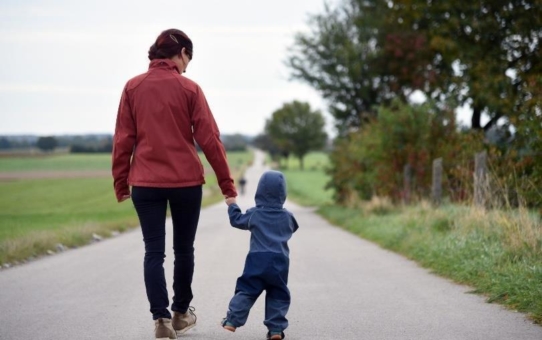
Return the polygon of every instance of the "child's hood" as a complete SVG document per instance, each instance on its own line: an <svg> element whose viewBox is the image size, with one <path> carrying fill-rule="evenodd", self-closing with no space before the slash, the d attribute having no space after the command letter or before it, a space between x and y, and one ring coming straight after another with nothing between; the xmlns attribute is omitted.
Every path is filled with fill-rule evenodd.
<svg viewBox="0 0 542 340"><path fill-rule="evenodd" d="M263 206L265 207L282 208L286 198L286 185L284 176L281 172L272 170L270 171L266 171L261 177L259 181L255 197L256 205L259 207Z"/></svg>

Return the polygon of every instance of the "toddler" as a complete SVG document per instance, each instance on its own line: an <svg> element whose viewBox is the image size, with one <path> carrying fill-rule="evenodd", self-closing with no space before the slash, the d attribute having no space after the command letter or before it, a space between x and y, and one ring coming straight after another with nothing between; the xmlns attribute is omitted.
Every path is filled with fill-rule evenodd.
<svg viewBox="0 0 542 340"><path fill-rule="evenodd" d="M286 317L290 303L290 293L287 285L289 269L289 250L287 242L299 227L293 215L283 207L286 197L286 185L284 175L277 171L267 171L260 177L255 197L256 206L248 210L243 214L235 198L227 198L228 212L231 226L251 232L250 249L247 256L243 273L237 280L235 293L229 304L227 315L222 322L223 328L232 332L246 323L250 310L261 293L266 290L264 325L268 328L267 339L272 340L285 339L284 330L289 326Z"/></svg>

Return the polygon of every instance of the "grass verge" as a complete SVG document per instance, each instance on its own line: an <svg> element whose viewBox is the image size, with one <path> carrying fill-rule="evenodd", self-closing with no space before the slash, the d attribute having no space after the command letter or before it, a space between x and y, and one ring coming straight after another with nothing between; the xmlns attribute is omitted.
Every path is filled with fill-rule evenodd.
<svg viewBox="0 0 542 340"><path fill-rule="evenodd" d="M414 260L438 274L452 279L457 282L474 287L474 292L487 296L487 301L499 303L518 311L526 313L535 323L542 324L542 228L540 219L526 212L486 211L464 206L447 206L437 209L424 204L415 207L391 208L379 213L368 213L362 210L333 206L320 207L319 213L332 222L364 238L375 242L386 248L402 254Z"/></svg>

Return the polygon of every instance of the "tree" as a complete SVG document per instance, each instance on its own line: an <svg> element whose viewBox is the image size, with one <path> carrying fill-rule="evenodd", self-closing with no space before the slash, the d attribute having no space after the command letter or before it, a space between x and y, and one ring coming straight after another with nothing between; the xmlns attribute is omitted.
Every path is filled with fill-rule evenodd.
<svg viewBox="0 0 542 340"><path fill-rule="evenodd" d="M439 82L446 78L440 77L440 73L452 73L452 68L441 63L432 50L425 35L411 30L397 29L394 21L389 19L394 3L377 0L343 0L333 9L326 5L324 13L313 16L309 21L312 31L305 33L298 33L286 63L292 70L292 78L305 82L320 92L324 98L328 100L330 113L334 116L339 136L345 136L373 120L377 115L377 107L390 104L392 100L398 98L405 102L415 90L435 93L433 97L448 86Z"/></svg>
<svg viewBox="0 0 542 340"><path fill-rule="evenodd" d="M36 146L41 150L45 152L49 152L52 151L57 147L58 143L55 137L51 136L46 136L48 137L39 137L36 143Z"/></svg>
<svg viewBox="0 0 542 340"><path fill-rule="evenodd" d="M384 111L396 116L398 111L391 110L395 98L406 103L413 91L421 91L437 107L468 104L472 107L471 127L476 139L498 132L501 151L524 167L515 172L525 180L542 172L542 145L538 142L542 112L541 90L542 86L542 0L483 0L467 2L424 0L341 0L334 8L326 7L324 13L313 16L309 22L312 31L298 34L287 62L292 71L291 77L305 82L319 91L328 102L341 140L336 142L331 161L333 166L345 174L335 185L335 191L351 185L355 167L364 168L366 163L352 162L348 151L356 148L356 143L368 143L364 129L380 119L379 115Z"/></svg>
<svg viewBox="0 0 542 340"><path fill-rule="evenodd" d="M229 151L245 151L248 143L246 138L243 135L239 134L234 134L232 135L222 135L221 138L222 141L226 150Z"/></svg>
<svg viewBox="0 0 542 340"><path fill-rule="evenodd" d="M407 164L410 170L411 185L408 194L417 197L428 197L431 189L431 165L434 159L443 158L446 165L445 169L444 184L452 199L462 199L464 185L472 181L472 172L465 164L472 160L473 155L472 150L483 150L481 134L463 133L459 132L455 123L455 115L452 106L442 108L430 101L420 105L410 105L398 100L386 107L380 107L378 118L369 123L366 128L351 134L348 138L342 138L336 141L334 151L330 154L331 164L327 171L338 203L347 203L354 197L368 199L375 195L387 197L397 202L408 196L404 188L404 169Z"/></svg>
<svg viewBox="0 0 542 340"><path fill-rule="evenodd" d="M523 113L526 108L525 104L532 98L535 91L529 86L529 82L540 77L542 66L540 43L542 36L542 3L538 0L484 0L465 2L414 0L396 0L389 3L388 31L401 32L412 32L424 37L429 43L434 63L454 72L447 72L441 75L449 85L445 92L464 103L469 103L473 110L471 122L472 128L488 130L504 117L511 119ZM483 113L491 119L482 126Z"/></svg>
<svg viewBox="0 0 542 340"><path fill-rule="evenodd" d="M0 137L0 149L10 149L12 146L9 140L8 139L4 137Z"/></svg>
<svg viewBox="0 0 542 340"><path fill-rule="evenodd" d="M264 133L262 133L255 137L252 143L255 147L265 151L269 154L274 161L278 161L280 160L281 152L278 146L274 144L270 136Z"/></svg>
<svg viewBox="0 0 542 340"><path fill-rule="evenodd" d="M298 33L286 62L292 71L292 78L305 82L320 92L329 103L329 111L334 117L339 135L346 135L350 129L358 127L371 120L376 114L373 106L382 104L392 97L382 81L381 73L375 66L379 58L378 29L382 22L380 14L385 6L384 1L378 0L357 1L349 0L333 9L326 5L324 13L312 16L309 23L312 29L309 33Z"/></svg>
<svg viewBox="0 0 542 340"><path fill-rule="evenodd" d="M343 0L333 9L326 7L324 13L312 17L309 23L312 31L298 34L286 64L292 69L292 77L307 83L319 91L330 103L330 111L335 118L341 136L350 127L360 127L376 114L375 105L388 105L394 96L404 100L415 90L420 90L431 99L444 102L451 98L457 100L459 105L467 103L472 107L472 128L488 130L504 116L513 124L527 112L530 116L536 112L529 103L535 96L542 71L542 58L540 44L542 37L542 5L539 0L486 0L463 2L416 0L377 1L373 0ZM491 119L482 126L483 113Z"/></svg>
<svg viewBox="0 0 542 340"><path fill-rule="evenodd" d="M290 151L299 159L301 168L304 168L303 161L304 157L309 151L322 149L326 145L327 135L324 130L325 126L325 121L320 111L311 111L310 104L297 101L285 104L273 113L271 118L267 120L265 130L273 142L283 151Z"/></svg>

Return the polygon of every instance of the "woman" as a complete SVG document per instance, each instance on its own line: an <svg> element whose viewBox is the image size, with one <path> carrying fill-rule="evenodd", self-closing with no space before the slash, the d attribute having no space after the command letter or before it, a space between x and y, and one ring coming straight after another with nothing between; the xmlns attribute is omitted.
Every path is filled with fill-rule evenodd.
<svg viewBox="0 0 542 340"><path fill-rule="evenodd" d="M131 197L141 225L145 247L144 276L147 295L155 324L155 339L177 339L176 333L183 333L195 325L196 319L194 308L189 306L193 297L191 286L194 268L194 241L200 214L204 173L194 142L198 144L215 172L221 191L226 198L238 196L228 166L224 148L219 138L219 131L201 88L194 82L181 75L185 71L193 56L193 44L186 34L176 29L169 29L161 33L149 50L150 65L148 71L128 81L121 97L116 124L112 162L112 170L117 201L121 202ZM173 242L175 255L173 285L174 295L171 307L173 319L168 309L169 302L163 266L165 255L165 232L166 210L169 203L173 225Z"/></svg>

